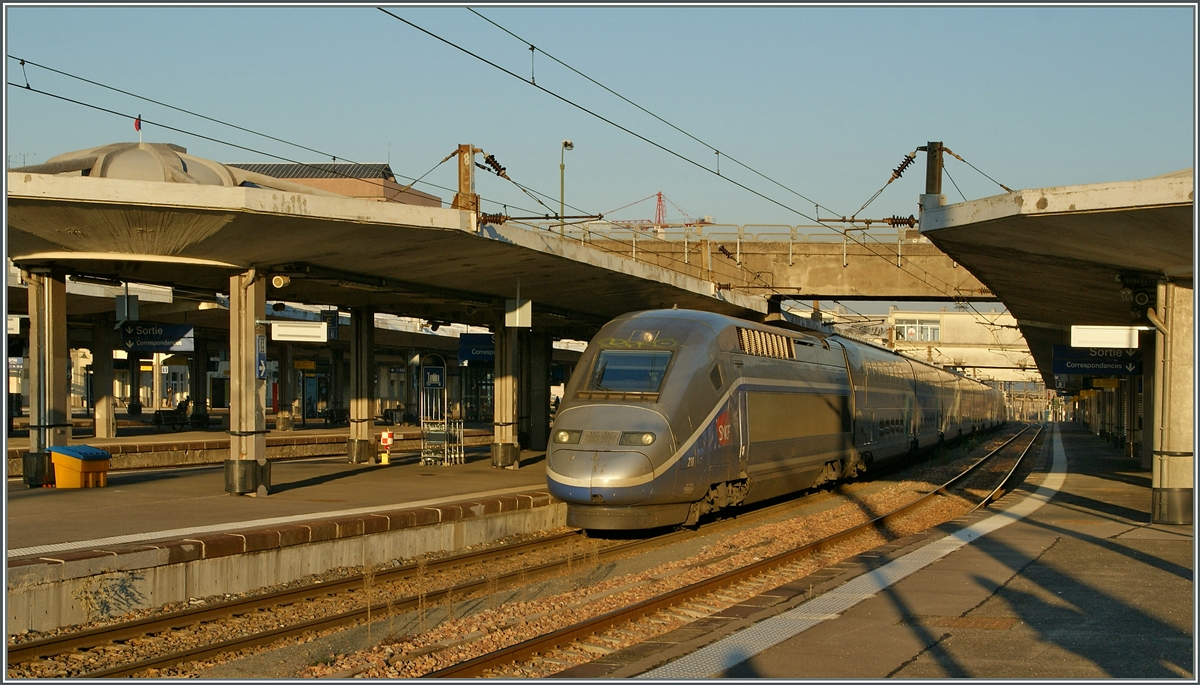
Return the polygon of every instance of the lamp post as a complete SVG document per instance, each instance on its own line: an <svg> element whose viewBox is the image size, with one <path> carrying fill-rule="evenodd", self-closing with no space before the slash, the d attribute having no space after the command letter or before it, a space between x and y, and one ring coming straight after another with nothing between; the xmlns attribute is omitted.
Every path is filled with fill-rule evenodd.
<svg viewBox="0 0 1200 685"><path fill-rule="evenodd" d="M573 150L573 143L569 140L563 140L560 153L560 235L565 235L565 227L563 218L565 214L565 151L569 150Z"/></svg>

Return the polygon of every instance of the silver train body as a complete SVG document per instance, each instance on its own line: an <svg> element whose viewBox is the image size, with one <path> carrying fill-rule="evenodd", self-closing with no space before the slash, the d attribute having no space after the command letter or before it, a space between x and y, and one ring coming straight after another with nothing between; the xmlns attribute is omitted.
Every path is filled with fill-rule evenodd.
<svg viewBox="0 0 1200 685"><path fill-rule="evenodd" d="M547 455L547 483L552 495L568 504L568 525L597 530L641 529L695 523L703 514L807 489L832 480L853 477L874 464L901 459L945 441L998 425L1005 417L1002 394L971 379L871 346L834 335L795 331L709 313L684 310L654 310L623 315L603 327L584 352L568 385L555 420Z"/></svg>

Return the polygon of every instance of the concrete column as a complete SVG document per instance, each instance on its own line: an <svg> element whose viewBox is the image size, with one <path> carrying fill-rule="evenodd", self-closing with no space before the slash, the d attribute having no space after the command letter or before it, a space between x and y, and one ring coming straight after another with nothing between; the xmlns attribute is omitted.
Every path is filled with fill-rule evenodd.
<svg viewBox="0 0 1200 685"><path fill-rule="evenodd" d="M375 370L374 359L374 310L370 308L351 308L350 370L350 405L349 410L350 432L347 451L349 463L374 463L377 450L372 440L374 421Z"/></svg>
<svg viewBox="0 0 1200 685"><path fill-rule="evenodd" d="M1156 377L1156 415L1154 456L1152 474L1152 521L1156 523L1191 525L1193 521L1194 459L1193 353L1194 313L1191 308L1192 288L1164 282L1159 285L1157 315L1151 318L1157 330Z"/></svg>
<svg viewBox="0 0 1200 685"><path fill-rule="evenodd" d="M519 468L520 445L517 436L517 370L519 363L518 329L506 327L502 316L494 330L495 360L494 385L494 423L495 437L491 449L492 467Z"/></svg>
<svg viewBox="0 0 1200 685"><path fill-rule="evenodd" d="M281 341L278 368L278 397L279 405L276 410L276 430L283 431L293 431L296 418L292 412L292 402L296 395L295 388L295 371L293 367L293 349L291 343Z"/></svg>
<svg viewBox="0 0 1200 685"><path fill-rule="evenodd" d="M265 315L266 279L253 270L230 278L230 381L231 391L230 414L230 458L225 463L225 479L226 493L268 496L270 488L270 465L265 456L266 421L265 416L266 379L259 377L259 364L265 365L266 339Z"/></svg>
<svg viewBox="0 0 1200 685"><path fill-rule="evenodd" d="M158 410L164 408L163 400L164 398L164 383L162 377L162 356L158 353L151 353L152 366L151 379L151 398L152 410Z"/></svg>
<svg viewBox="0 0 1200 685"><path fill-rule="evenodd" d="M549 381L550 363L552 351L552 340L550 335L543 331L530 330L521 332L520 389L520 434L528 436L528 449L545 450L549 439L549 421L550 385Z"/></svg>
<svg viewBox="0 0 1200 685"><path fill-rule="evenodd" d="M330 349L330 372L328 396L328 408L336 407L345 409L344 402L345 397L344 384L344 370L343 372L344 358L342 349Z"/></svg>
<svg viewBox="0 0 1200 685"><path fill-rule="evenodd" d="M129 401L127 405L127 413L131 416L137 416L142 413L143 407L141 400L141 354L138 352L127 352L127 360L129 375Z"/></svg>
<svg viewBox="0 0 1200 685"><path fill-rule="evenodd" d="M189 397L191 401L191 422L193 427L204 428L208 427L208 339L200 336L198 330L195 336L192 362L189 372Z"/></svg>
<svg viewBox="0 0 1200 685"><path fill-rule="evenodd" d="M30 357L29 379L30 383L30 455L23 464L25 484L32 487L55 482L48 447L68 444L71 428L68 401L68 387L67 362L69 354L66 323L65 276L46 273L27 273L24 278L28 284L28 309L30 317L29 353Z"/></svg>
<svg viewBox="0 0 1200 685"><path fill-rule="evenodd" d="M94 438L113 438L117 436L116 413L115 399L113 389L114 384L113 351L115 344L114 325L115 317L103 317L93 325L92 362L92 384L94 415Z"/></svg>

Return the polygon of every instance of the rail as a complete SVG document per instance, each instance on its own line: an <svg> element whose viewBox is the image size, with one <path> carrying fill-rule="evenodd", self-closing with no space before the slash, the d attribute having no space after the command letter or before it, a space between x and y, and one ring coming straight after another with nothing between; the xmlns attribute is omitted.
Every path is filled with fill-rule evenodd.
<svg viewBox="0 0 1200 685"><path fill-rule="evenodd" d="M889 523L915 510L935 496L945 494L950 487L976 471L1029 430L1028 426L938 488L917 499L890 512L846 530L741 568L735 569L693 585L683 587L605 614L428 674L422 677L449 678L481 677L490 669L542 653L596 633L654 613L680 603L718 591L726 587L791 563L865 532L886 529ZM1041 433L1041 427L1021 453L1013 467L998 488L992 491L980 506L990 502L1008 482Z"/></svg>
<svg viewBox="0 0 1200 685"><path fill-rule="evenodd" d="M306 585L208 606L196 607L110 626L101 627L8 646L7 663L11 665L46 656L90 648L131 637L167 631L223 617L301 601L313 597L354 590L363 587L363 574L355 574L338 581ZM575 531L528 542L454 556L428 563L425 573L434 573L458 566L484 562L501 557L535 551L579 536ZM381 583L406 579L417 574L419 565L412 563L376 575L375 580ZM141 666L142 669L166 665L170 659L163 659L160 663ZM208 653L216 653L226 648L217 649L205 648ZM118 673L99 673L99 675L118 675ZM188 658L181 656L173 664Z"/></svg>

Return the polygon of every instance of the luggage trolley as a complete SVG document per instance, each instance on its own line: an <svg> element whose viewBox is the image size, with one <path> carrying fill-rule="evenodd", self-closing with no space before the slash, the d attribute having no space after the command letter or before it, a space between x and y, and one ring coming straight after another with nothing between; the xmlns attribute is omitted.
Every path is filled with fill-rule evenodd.
<svg viewBox="0 0 1200 685"><path fill-rule="evenodd" d="M420 421L422 434L421 461L422 465L448 465L465 463L463 421L450 419L448 415L448 389L446 385L446 370L444 362L436 355L430 355L442 361L441 365L421 365L422 387L420 398Z"/></svg>

